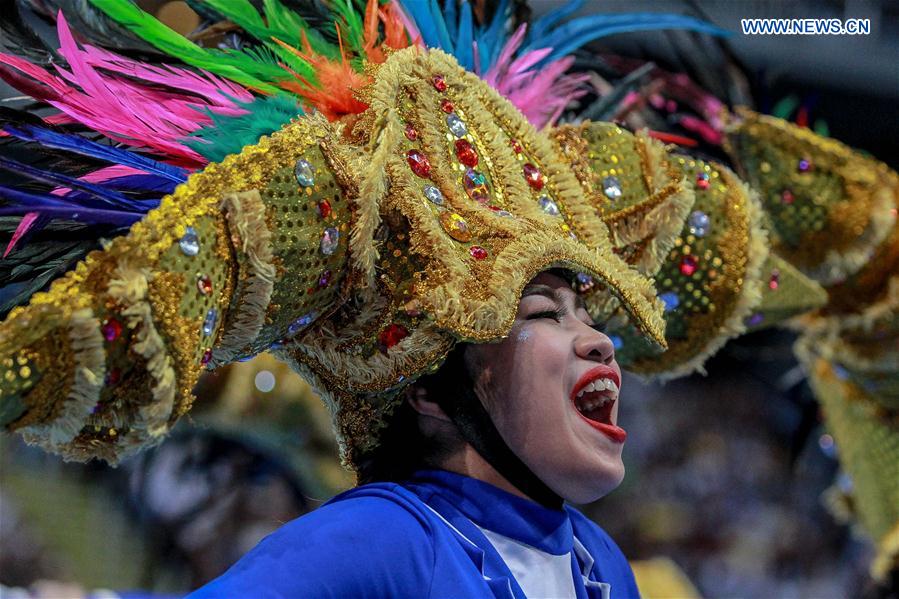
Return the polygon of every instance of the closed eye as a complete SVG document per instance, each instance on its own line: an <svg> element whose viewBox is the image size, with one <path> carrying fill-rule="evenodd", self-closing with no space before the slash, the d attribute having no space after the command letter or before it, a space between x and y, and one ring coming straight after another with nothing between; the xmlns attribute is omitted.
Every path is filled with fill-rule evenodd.
<svg viewBox="0 0 899 599"><path fill-rule="evenodd" d="M526 320L532 320L545 318L549 318L558 321L560 321L564 315L564 311L556 309L558 310L552 310L536 312L531 314L526 317Z"/></svg>

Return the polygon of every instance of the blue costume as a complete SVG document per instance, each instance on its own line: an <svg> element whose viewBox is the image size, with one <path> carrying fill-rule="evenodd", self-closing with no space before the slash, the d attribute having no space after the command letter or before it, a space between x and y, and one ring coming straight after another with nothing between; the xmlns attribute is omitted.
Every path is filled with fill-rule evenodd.
<svg viewBox="0 0 899 599"><path fill-rule="evenodd" d="M504 538L552 556L569 555L574 595L580 599L621 599L639 596L632 572L620 549L602 529L573 508L549 509L478 480L445 471L423 470L404 483L376 483L358 487L337 496L315 511L285 525L263 541L222 576L191 595L190 599L234 597L249 598L353 597L480 598L489 597L522 599L526 596L495 545L487 538Z"/></svg>

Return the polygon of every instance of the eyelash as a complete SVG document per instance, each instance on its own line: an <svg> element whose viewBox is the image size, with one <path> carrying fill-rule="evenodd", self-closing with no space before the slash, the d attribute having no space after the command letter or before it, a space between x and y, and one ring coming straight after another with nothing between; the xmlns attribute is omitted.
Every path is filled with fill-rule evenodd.
<svg viewBox="0 0 899 599"><path fill-rule="evenodd" d="M534 320L544 318L551 318L556 321L559 322L565 314L565 311L561 309L555 310L547 310L534 313L526 317L526 320ZM605 332L602 323L595 323L587 325L600 332Z"/></svg>
<svg viewBox="0 0 899 599"><path fill-rule="evenodd" d="M547 310L534 313L528 316L527 320L539 319L544 318L552 318L553 320L560 321L564 315L564 312L561 310Z"/></svg>

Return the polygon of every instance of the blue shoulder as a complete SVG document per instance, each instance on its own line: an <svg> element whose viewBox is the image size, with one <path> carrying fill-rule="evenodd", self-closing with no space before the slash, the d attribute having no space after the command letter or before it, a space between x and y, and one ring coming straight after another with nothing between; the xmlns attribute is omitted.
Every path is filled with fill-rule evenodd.
<svg viewBox="0 0 899 599"><path fill-rule="evenodd" d="M336 497L321 507L285 525L265 539L219 578L193 593L192 599L219 597L350 597L418 596L429 587L434 567L434 549L431 530L414 497L397 485L379 484L356 488Z"/></svg>
<svg viewBox="0 0 899 599"><path fill-rule="evenodd" d="M574 534L585 547L595 560L594 573L600 581L611 583L613 589L620 589L613 592L613 596L626 597L640 597L637 588L632 569L622 551L610 536L597 524L572 507L565 505L571 520Z"/></svg>

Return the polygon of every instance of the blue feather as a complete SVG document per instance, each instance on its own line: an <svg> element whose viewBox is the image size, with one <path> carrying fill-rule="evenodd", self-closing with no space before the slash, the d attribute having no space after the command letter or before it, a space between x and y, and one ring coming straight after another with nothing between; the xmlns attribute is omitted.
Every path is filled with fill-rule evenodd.
<svg viewBox="0 0 899 599"><path fill-rule="evenodd" d="M666 29L676 29L693 31L723 36L730 35L730 32L704 21L682 15L650 13L632 13L619 15L593 15L573 20L555 29L552 33L540 40L539 46L530 45L522 49L522 53L542 47L552 47L553 51L541 61L542 65L570 54L587 43L605 36L620 33Z"/></svg>
<svg viewBox="0 0 899 599"><path fill-rule="evenodd" d="M442 13L450 38L455 40L458 36L458 29L457 0L443 0L444 8Z"/></svg>
<svg viewBox="0 0 899 599"><path fill-rule="evenodd" d="M440 47L439 37L436 26L436 19L442 19L441 14L433 15L431 3L426 0L401 0L401 5L409 15L413 19L421 34L423 43L429 47Z"/></svg>
<svg viewBox="0 0 899 599"><path fill-rule="evenodd" d="M560 22L577 12L583 6L583 0L571 0L564 5L549 12L543 16L529 24L529 26L523 46L546 47L545 45L541 45L543 36Z"/></svg>
<svg viewBox="0 0 899 599"><path fill-rule="evenodd" d="M493 16L491 23L484 31L479 34L477 38L481 60L481 66L482 72L486 72L495 64L498 59L502 49L509 37L509 33L507 30L507 23L510 5L508 0L501 0Z"/></svg>
<svg viewBox="0 0 899 599"><path fill-rule="evenodd" d="M120 208L133 208L131 201L125 196L114 191L58 173L43 170L9 159L0 157L0 168L32 180L60 187L66 187L80 191L88 198L97 200L101 203Z"/></svg>
<svg viewBox="0 0 899 599"><path fill-rule="evenodd" d="M96 224L101 224L121 226L129 226L144 217L143 213L123 211L98 209L63 203L50 196L25 192L0 185L0 197L17 205L0 206L0 215L23 215L30 212L37 212L46 217Z"/></svg>
<svg viewBox="0 0 899 599"><path fill-rule="evenodd" d="M147 192L154 192L166 195L174 192L177 184L171 180L154 175L146 174L135 174L113 178L103 182L103 185L111 189L126 191Z"/></svg>
<svg viewBox="0 0 899 599"><path fill-rule="evenodd" d="M24 141L35 142L50 148L68 151L118 165L129 166L136 169L156 174L167 178L177 183L185 182L189 173L184 169L153 160L132 152L97 143L80 136L60 133L47 129L26 124L13 125L8 123L0 126L7 133Z"/></svg>
<svg viewBox="0 0 899 599"><path fill-rule="evenodd" d="M467 0L463 0L458 29L458 35L455 36L457 41L455 45L456 51L455 55L461 66L468 70L473 70L474 66L472 42L473 40L473 20L471 6ZM449 3L454 5L454 2Z"/></svg>
<svg viewBox="0 0 899 599"><path fill-rule="evenodd" d="M455 55L455 49L437 0L430 0L430 5L439 45L437 47L442 49L448 53Z"/></svg>

